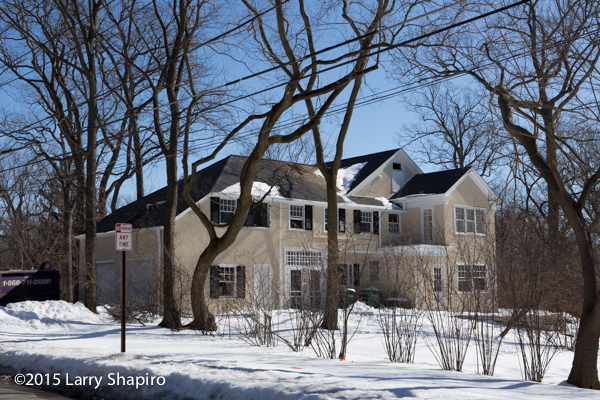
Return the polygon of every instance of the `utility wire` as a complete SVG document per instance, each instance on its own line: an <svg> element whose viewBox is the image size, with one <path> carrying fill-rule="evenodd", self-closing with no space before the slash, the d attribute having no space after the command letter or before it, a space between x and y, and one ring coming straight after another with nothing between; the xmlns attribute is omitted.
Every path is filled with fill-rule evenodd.
<svg viewBox="0 0 600 400"><path fill-rule="evenodd" d="M400 43L396 45L386 47L385 49L380 50L375 53L381 53L413 42L445 31L474 21L506 10L513 7L523 4L530 0L523 0L518 2L464 21L456 23L444 28L441 28L437 30ZM434 82L430 82L412 87L400 89L398 92L386 95L380 98L375 97L371 100L366 100L359 105L360 106L366 105L373 102L382 101L388 98L396 96L430 85L439 81L456 77L457 75L451 77L438 79ZM236 140L240 140L255 134L255 132L251 132L236 138ZM197 147L191 150L196 151L205 148L210 148L210 144ZM342 109L338 110L334 110L327 113L324 115L330 115L341 112ZM10 168L0 171L1 172L9 171L23 166L17 166ZM341 64L344 65L356 61L362 57ZM554 45L558 45L561 41L554 43ZM272 88L280 87L282 85L277 85ZM283 129L280 125L277 129ZM298 119L299 120L306 120L306 118ZM218 105L214 106L211 106L211 108L217 107ZM330 68L340 67L339 65ZM515 58L512 55L512 57L506 59ZM261 93L265 91L265 90L258 92ZM491 62L488 66L493 64ZM376 96L380 94L379 92Z"/></svg>
<svg viewBox="0 0 600 400"><path fill-rule="evenodd" d="M146 72L150 74L157 72L167 66L178 61L179 58L192 51L197 50L202 47L223 38L247 25L257 19L282 6L291 0L284 0L281 4L270 8L239 24L233 28L214 37L200 44L191 50L183 52L174 59ZM89 100L98 99L113 92L113 90L109 89L87 100L69 107L64 110L65 113L69 112L86 105ZM5 136L10 136L15 133L21 131L26 131L35 126L47 120L50 121L56 118L53 116L47 116L23 127L8 134L4 133ZM4 87L34 72L32 69L21 77L17 77L7 83L3 83ZM0 156L26 148L32 144L28 144L18 149L1 151ZM46 144L50 142L56 142L53 138L52 140L38 141L34 144ZM140 12L153 3L149 3L134 12L136 13ZM108 124L122 121L127 118L131 118L131 116L111 121ZM18 62L24 61L28 54L24 54ZM73 133L80 134L87 130L83 129ZM118 25L114 25L104 31L107 32ZM103 125L102 124L95 127L100 129ZM5 71L10 70L6 66ZM136 116L140 114L135 114L132 116ZM129 18L134 17L132 14ZM45 45L51 44L46 42Z"/></svg>
<svg viewBox="0 0 600 400"><path fill-rule="evenodd" d="M345 41L308 54L294 61L290 61L225 83L219 86L207 89L194 96L189 96L170 103L165 103L156 107L143 110L123 118L114 119L110 121L99 124L94 128L102 128L129 118L134 117L173 105L176 102L180 102L203 96L213 92L222 90L240 83L266 74L280 69L283 66L287 66L297 62L301 62L310 58L366 38L382 31L391 29L444 10L467 1L465 0L460 0L451 4L387 27ZM362 58L361 57L322 70L314 74L309 74L297 79L289 81L286 83L277 85L231 100L227 102L215 105L199 111L200 112L206 112L216 108L272 90L290 83L309 78L314 75L323 73L357 61ZM267 10L234 28L230 32L246 25L257 18L283 5L290 0L286 0L279 5ZM53 116L48 116L24 127L15 132L27 130L45 120L52 120ZM225 34L220 35L196 47L194 51L204 45L222 38ZM43 144L55 141L56 140L47 140L38 144ZM8 150L0 153L0 156L12 152ZM79 134L85 132L85 129L73 133ZM74 107L85 105L87 103L83 102ZM181 56L187 54L187 52L183 52ZM107 95L110 91L103 93Z"/></svg>

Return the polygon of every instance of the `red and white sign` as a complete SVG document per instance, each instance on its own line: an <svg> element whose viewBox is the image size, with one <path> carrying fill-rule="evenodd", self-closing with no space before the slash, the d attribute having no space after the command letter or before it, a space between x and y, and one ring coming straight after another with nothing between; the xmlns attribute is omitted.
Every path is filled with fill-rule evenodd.
<svg viewBox="0 0 600 400"><path fill-rule="evenodd" d="M115 233L116 243L116 251L132 251L132 225L127 223L117 223L115 228L116 234Z"/></svg>

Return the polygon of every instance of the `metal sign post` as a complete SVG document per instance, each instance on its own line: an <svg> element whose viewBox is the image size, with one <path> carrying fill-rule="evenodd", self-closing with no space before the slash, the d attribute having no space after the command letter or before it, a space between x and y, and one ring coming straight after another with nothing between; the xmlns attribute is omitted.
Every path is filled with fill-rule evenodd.
<svg viewBox="0 0 600 400"><path fill-rule="evenodd" d="M121 292L121 352L125 353L125 342L126 326L125 322L126 310L126 251L132 251L132 225L125 223L117 223L115 229L116 251L122 251L122 261Z"/></svg>

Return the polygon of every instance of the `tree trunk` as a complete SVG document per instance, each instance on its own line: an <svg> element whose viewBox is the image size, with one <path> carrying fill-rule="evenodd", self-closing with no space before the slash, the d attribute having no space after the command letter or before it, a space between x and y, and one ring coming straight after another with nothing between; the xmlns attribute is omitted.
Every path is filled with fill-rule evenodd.
<svg viewBox="0 0 600 400"><path fill-rule="evenodd" d="M327 179L327 219L328 223L327 232L328 245L327 266L327 278L326 301L322 329L333 330L338 330L339 276L338 266L339 262L339 255L337 229L337 222L338 218L336 180L337 171L330 169Z"/></svg>
<svg viewBox="0 0 600 400"><path fill-rule="evenodd" d="M177 176L177 161L176 152L172 152L166 155L167 177L167 194L165 206L164 239L164 245L162 269L163 293L163 319L158 326L178 330L182 328L179 311L174 294L175 252L175 221L177 206L178 183Z"/></svg>
<svg viewBox="0 0 600 400"><path fill-rule="evenodd" d="M593 315L593 311L584 313L581 318L572 367L567 382L581 388L600 389L600 384L598 378L597 360L600 336L598 326L599 321L598 317Z"/></svg>
<svg viewBox="0 0 600 400"><path fill-rule="evenodd" d="M194 314L194 319L186 328L208 332L217 330L216 322L213 314L208 310L208 306L206 302L205 287L210 269L210 266L216 257L211 255L212 256L201 257L198 261L194 272L191 291L192 295L191 301Z"/></svg>
<svg viewBox="0 0 600 400"><path fill-rule="evenodd" d="M96 135L97 131L94 127L97 122L95 91L89 94L93 96L91 101L90 110L90 124L93 124L88 131L86 166L85 199L85 302L85 306L93 312L96 312L96 280L95 267L96 245L96 228L97 224L96 203L96 152L97 140Z"/></svg>
<svg viewBox="0 0 600 400"><path fill-rule="evenodd" d="M72 269L73 257L73 215L70 210L65 210L63 213L64 222L64 227L66 242L66 253L65 257L66 259L62 273L61 286L61 294L60 298L67 302L73 302L73 267ZM65 200L65 207L68 207Z"/></svg>

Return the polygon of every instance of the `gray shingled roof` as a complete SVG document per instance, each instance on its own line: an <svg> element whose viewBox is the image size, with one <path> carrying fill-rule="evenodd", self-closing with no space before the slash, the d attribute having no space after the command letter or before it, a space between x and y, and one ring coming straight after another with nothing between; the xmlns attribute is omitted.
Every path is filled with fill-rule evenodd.
<svg viewBox="0 0 600 400"><path fill-rule="evenodd" d="M254 182L261 182L278 187L279 195L286 198L319 202L326 202L326 186L324 178L316 174L317 168L311 165L300 164L271 160L262 160ZM116 223L132 223L134 229L144 228L164 225L164 202L166 198L166 187L116 210L98 222L97 232L108 232L114 230ZM246 158L241 156L230 156L199 171L191 193L194 200L198 201L208 194L219 192L239 182L239 177ZM354 196L349 199L358 205L383 206L382 202L375 199ZM178 194L177 215L186 210L188 206L182 196L183 182L179 181ZM396 151L392 151L388 157L378 156L370 158L368 156L355 158L368 159L369 163L363 169L367 168L375 170L374 164L376 159L384 162ZM344 199L338 195L338 203L345 203ZM352 162L345 165L352 165L357 162Z"/></svg>
<svg viewBox="0 0 600 400"><path fill-rule="evenodd" d="M465 167L449 170L415 175L396 193L389 198L392 199L397 199L413 195L436 194L441 194L445 193L465 174L473 167Z"/></svg>

